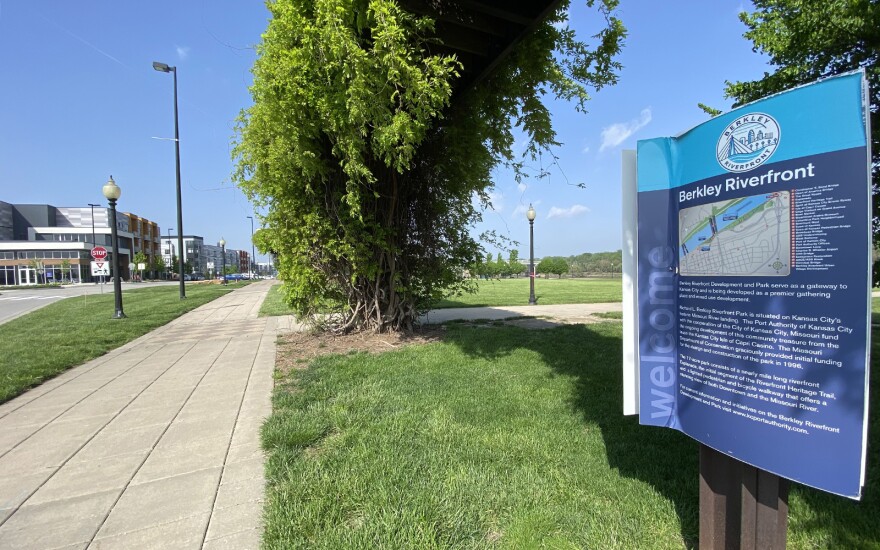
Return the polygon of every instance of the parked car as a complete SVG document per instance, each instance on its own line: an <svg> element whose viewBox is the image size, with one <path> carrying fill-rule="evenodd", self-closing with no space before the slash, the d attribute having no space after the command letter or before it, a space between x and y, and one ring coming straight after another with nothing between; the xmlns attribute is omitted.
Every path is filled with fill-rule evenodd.
<svg viewBox="0 0 880 550"><path fill-rule="evenodd" d="M242 280L247 278L247 276L240 273L231 273L233 274L228 274L225 276L225 280L228 281L237 281Z"/></svg>

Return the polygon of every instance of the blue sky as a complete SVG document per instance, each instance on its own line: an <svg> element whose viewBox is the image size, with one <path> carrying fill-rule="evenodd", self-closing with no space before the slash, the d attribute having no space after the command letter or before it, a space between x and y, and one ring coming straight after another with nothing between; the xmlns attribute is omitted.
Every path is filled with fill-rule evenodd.
<svg viewBox="0 0 880 550"><path fill-rule="evenodd" d="M235 117L251 102L248 90L256 45L267 23L268 13L263 3L231 0L73 3L68 1L14 2L0 0L0 53L4 75L0 89L0 200L15 203L47 203L59 206L83 206L89 203L105 203L100 190L111 173L122 189L119 207L157 221L164 231L176 228L174 142L154 138L173 137L173 76L152 70L153 60L178 66L181 161L185 233L201 235L211 244L224 237L231 248L250 248L250 204L230 180L233 164L230 155ZM560 146L555 152L556 162L544 155L540 163L550 176L517 184L506 170L496 171L495 207L475 230L492 229L518 242L521 257L528 251L528 231L525 210L531 202L537 210L535 252L538 257L620 249L620 152L642 139L679 133L707 119L696 106L699 101L726 110L731 102L723 98L724 80L758 79L767 68L766 59L752 52L736 13L752 6L740 1L622 0L619 15L630 33L620 59L624 66L618 85L595 93L586 116L575 112L569 104L551 103ZM569 22L585 40L598 30L596 16L575 0Z"/></svg>

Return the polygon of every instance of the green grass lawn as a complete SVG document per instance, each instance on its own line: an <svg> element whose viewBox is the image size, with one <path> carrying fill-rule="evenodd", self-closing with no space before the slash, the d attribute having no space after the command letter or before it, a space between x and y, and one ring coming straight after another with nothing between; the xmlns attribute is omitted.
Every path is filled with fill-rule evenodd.
<svg viewBox="0 0 880 550"><path fill-rule="evenodd" d="M220 285L206 284L186 285L186 300L180 300L178 286L166 286L123 291L123 307L128 319L111 320L114 310L114 293L67 298L0 325L0 404L65 370L99 356L167 323L175 318L244 284L231 282L226 289Z"/></svg>
<svg viewBox="0 0 880 550"><path fill-rule="evenodd" d="M274 413L263 427L263 443L268 452L265 547L270 548L410 548L414 549L451 548L695 548L698 541L698 443L673 430L639 426L636 418L621 413L621 324L611 322L531 331L515 327L449 326L444 342L373 355L323 356L279 384L274 396ZM790 495L789 548L880 548L880 467L869 459L868 484L861 504L797 485ZM872 424L877 427L880 388L874 376ZM880 431L871 431L872 457L880 444Z"/></svg>
<svg viewBox="0 0 880 550"><path fill-rule="evenodd" d="M535 294L539 305L601 303L622 301L622 284L620 278L608 279L549 279L537 278L535 282ZM443 300L435 306L436 309L466 307L503 306L528 305L529 293L529 278L515 278L513 279L487 280L479 280L479 291L475 294L465 294Z"/></svg>

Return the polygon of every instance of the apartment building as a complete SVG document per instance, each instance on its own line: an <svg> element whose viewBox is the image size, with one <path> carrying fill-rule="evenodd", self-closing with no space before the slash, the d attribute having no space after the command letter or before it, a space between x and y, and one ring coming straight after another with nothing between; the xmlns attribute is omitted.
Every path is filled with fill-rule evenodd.
<svg viewBox="0 0 880 550"><path fill-rule="evenodd" d="M142 250L150 257L158 247L158 226L142 217L129 213L117 212L117 231L119 250L112 250L109 220L109 209L105 207L57 207L47 204L13 204L0 201L0 285L12 286L56 282L92 282L90 250L97 245L105 247L111 255L107 258L112 263L112 255L119 253L120 273L123 279L130 278L129 265L137 251ZM137 221L137 237L133 231L132 218Z"/></svg>

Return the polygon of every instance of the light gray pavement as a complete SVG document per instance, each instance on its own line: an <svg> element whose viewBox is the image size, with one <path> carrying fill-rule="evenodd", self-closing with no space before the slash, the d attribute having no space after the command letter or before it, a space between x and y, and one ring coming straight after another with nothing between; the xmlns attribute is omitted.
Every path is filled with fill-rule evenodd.
<svg viewBox="0 0 880 550"><path fill-rule="evenodd" d="M512 319L522 317L533 317L542 319L555 324L566 324L592 322L596 319L590 316L595 313L622 311L622 302L614 303L578 304L519 306L464 308L456 308L436 310L431 311L421 317L420 322L428 324L438 324L454 320L493 320Z"/></svg>
<svg viewBox="0 0 880 550"><path fill-rule="evenodd" d="M258 429L269 414L277 334L296 329L290 317L257 318L257 311L273 281L264 281L236 290L108 354L73 369L0 406L0 548L126 548L244 548L259 547L264 479Z"/></svg>

